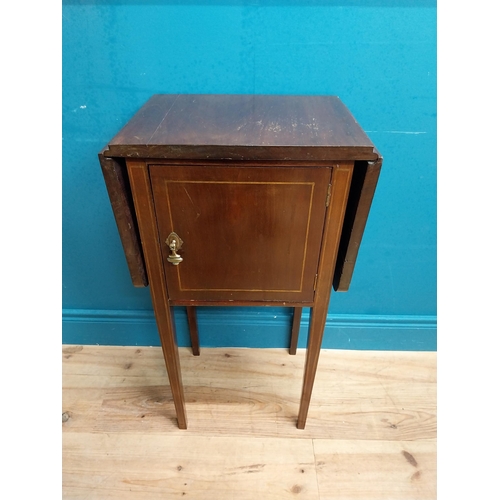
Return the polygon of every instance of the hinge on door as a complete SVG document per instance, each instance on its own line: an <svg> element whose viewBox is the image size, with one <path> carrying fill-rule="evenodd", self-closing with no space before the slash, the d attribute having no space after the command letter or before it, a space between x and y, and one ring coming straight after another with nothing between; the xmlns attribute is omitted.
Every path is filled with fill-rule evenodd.
<svg viewBox="0 0 500 500"><path fill-rule="evenodd" d="M314 279L313 290L314 291L316 291L317 282L318 278L318 274L316 274Z"/></svg>
<svg viewBox="0 0 500 500"><path fill-rule="evenodd" d="M330 183L328 186L326 202L326 207L328 207L330 203L331 199L331 190L332 186Z"/></svg>

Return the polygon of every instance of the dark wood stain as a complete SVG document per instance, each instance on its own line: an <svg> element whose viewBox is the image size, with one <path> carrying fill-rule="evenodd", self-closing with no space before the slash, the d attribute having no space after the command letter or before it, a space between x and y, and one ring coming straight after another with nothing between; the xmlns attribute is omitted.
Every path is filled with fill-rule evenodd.
<svg viewBox="0 0 500 500"><path fill-rule="evenodd" d="M101 152L98 156L106 186L124 251L133 285L136 287L144 287L148 285L145 263L139 236L136 216L133 207L132 197L125 162L121 159L106 158Z"/></svg>
<svg viewBox="0 0 500 500"><path fill-rule="evenodd" d="M125 364L124 368L127 370L129 370L133 365L134 364L130 362L126 364Z"/></svg>
<svg viewBox="0 0 500 500"><path fill-rule="evenodd" d="M175 232L184 242L179 252L184 260L179 266L172 266L168 261L170 250L167 244L161 247L170 300L203 300L207 301L242 300L312 301L314 297L313 285L317 271L326 207L327 192L332 169L324 167L262 167L215 165L211 168L186 165L181 169L164 162L149 166L160 241L165 242L171 232Z"/></svg>
<svg viewBox="0 0 500 500"><path fill-rule="evenodd" d="M406 451L402 451L402 453L405 458L412 466L416 467L419 465L413 456L413 455Z"/></svg>
<svg viewBox="0 0 500 500"><path fill-rule="evenodd" d="M129 185L122 158L164 158L207 162L223 159L254 161L262 160L281 162L292 160L310 165L320 161L355 159L357 164L369 162L366 177L354 185L359 187L357 195L352 195L347 217L348 223L344 228L334 280L334 290L344 291L348 289L382 161L381 156L344 104L335 96L205 95L180 95L158 94L151 97L99 155L102 169L134 286L147 286L148 281ZM356 172L364 168L356 166L355 177L360 179ZM360 208L355 206L358 199Z"/></svg>
<svg viewBox="0 0 500 500"><path fill-rule="evenodd" d="M168 302L167 287L163 270L163 265L158 245L159 239L156 224L150 220L154 210L153 200L149 176L143 162L127 162L127 166L138 223L141 231L141 242L143 246L146 266L150 283L150 290L159 334L161 342L179 427L183 429L187 429L187 419L185 407L185 402L177 341L172 316L173 312Z"/></svg>
<svg viewBox="0 0 500 500"><path fill-rule="evenodd" d="M341 291L348 288L374 192L382 159L370 140L337 96L224 95L154 95L98 155L134 286L149 285L179 427L188 428L176 335L172 315L173 306L186 305L194 355L200 354L194 306L282 306L295 308L289 353L295 354L302 307L311 307L308 342L297 428L304 429L317 367L332 286ZM169 260L171 250L163 243L172 231L185 242L179 252L184 260L180 266L173 266Z"/></svg>
<svg viewBox="0 0 500 500"><path fill-rule="evenodd" d="M203 306L221 306L232 307L255 306L259 307L274 306L279 307L283 306L290 307L314 307L314 301L299 302L291 300L284 304L282 300L236 300L232 301L222 300L218 300L208 301L200 299L195 299L191 300L187 299L171 299L168 303L172 306L182 306L186 307Z"/></svg>
<svg viewBox="0 0 500 500"><path fill-rule="evenodd" d="M331 200L327 209L324 224L324 232L317 272L318 279L315 286L314 299L314 305L311 311L309 323L309 331L301 397L297 422L297 429L304 429L306 421L316 373L331 294L333 278L340 238L339 221L343 221L352 174L353 162L347 162L336 165L332 170L331 189Z"/></svg>
<svg viewBox="0 0 500 500"><path fill-rule="evenodd" d="M297 494L301 492L302 491L302 487L296 484L291 488L291 492L294 494Z"/></svg>
<svg viewBox="0 0 500 500"><path fill-rule="evenodd" d="M206 159L211 158L250 159L352 159L350 155L364 156L367 161L377 159L373 144L339 98L334 96L246 95L154 95L110 142L104 155L109 157L176 158Z"/></svg>
<svg viewBox="0 0 500 500"><path fill-rule="evenodd" d="M126 146L136 144L147 144L150 138L154 133L156 129L161 122L168 114L173 104L178 97L177 95L165 94L160 95L155 95L150 98L112 140L114 145L122 144Z"/></svg>
<svg viewBox="0 0 500 500"><path fill-rule="evenodd" d="M302 312L302 307L293 307L293 314L292 327L290 339L289 355L295 355L297 350L298 340L300 327L300 323Z"/></svg>
<svg viewBox="0 0 500 500"><path fill-rule="evenodd" d="M197 323L196 308L194 307L187 307L186 309L190 336L193 355L198 356L200 355L199 336Z"/></svg>
<svg viewBox="0 0 500 500"><path fill-rule="evenodd" d="M416 471L411 477L411 481L415 481L420 479L421 475L421 471Z"/></svg>
<svg viewBox="0 0 500 500"><path fill-rule="evenodd" d="M357 161L355 165L343 227L341 239L333 283L334 289L339 292L344 292L348 290L351 282L358 253L377 184L382 164L382 157L375 162Z"/></svg>

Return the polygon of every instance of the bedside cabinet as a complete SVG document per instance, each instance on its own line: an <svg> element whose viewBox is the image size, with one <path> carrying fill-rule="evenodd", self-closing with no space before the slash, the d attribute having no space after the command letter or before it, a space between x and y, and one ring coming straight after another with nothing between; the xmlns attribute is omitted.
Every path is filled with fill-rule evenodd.
<svg viewBox="0 0 500 500"><path fill-rule="evenodd" d="M172 306L186 306L194 356L199 354L196 306L280 306L293 308L294 313L289 353L295 355L302 307L311 307L306 359L297 426L300 430L305 426L321 345L331 290L344 291L348 289L383 159L372 143L337 96L226 95L168 95L152 96L99 155L100 162L134 286L149 286L174 402L179 428L188 428Z"/></svg>

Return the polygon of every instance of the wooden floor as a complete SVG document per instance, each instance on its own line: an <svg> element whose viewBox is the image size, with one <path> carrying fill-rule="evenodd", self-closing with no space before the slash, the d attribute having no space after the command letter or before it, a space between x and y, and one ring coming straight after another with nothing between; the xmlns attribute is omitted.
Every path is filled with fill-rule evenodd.
<svg viewBox="0 0 500 500"><path fill-rule="evenodd" d="M202 349L200 357L194 357L186 347L180 350L188 416L188 431L177 428L168 380L160 348L85 346L64 346L63 350L63 499L70 499L250 499L346 499L423 500L436 498L436 353L352 351L322 350L306 428L299 431L296 426L305 351L300 349L294 357L283 349Z"/></svg>

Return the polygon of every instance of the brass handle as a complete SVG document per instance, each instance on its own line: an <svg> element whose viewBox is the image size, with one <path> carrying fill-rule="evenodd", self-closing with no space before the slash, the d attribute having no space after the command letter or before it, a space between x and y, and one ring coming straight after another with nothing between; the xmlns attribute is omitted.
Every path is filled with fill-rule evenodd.
<svg viewBox="0 0 500 500"><path fill-rule="evenodd" d="M174 265L178 265L184 260L181 256L177 254L177 250L179 250L182 246L183 242L179 236L173 231L167 238L165 242L170 249L171 254L167 258L168 262L172 263Z"/></svg>

